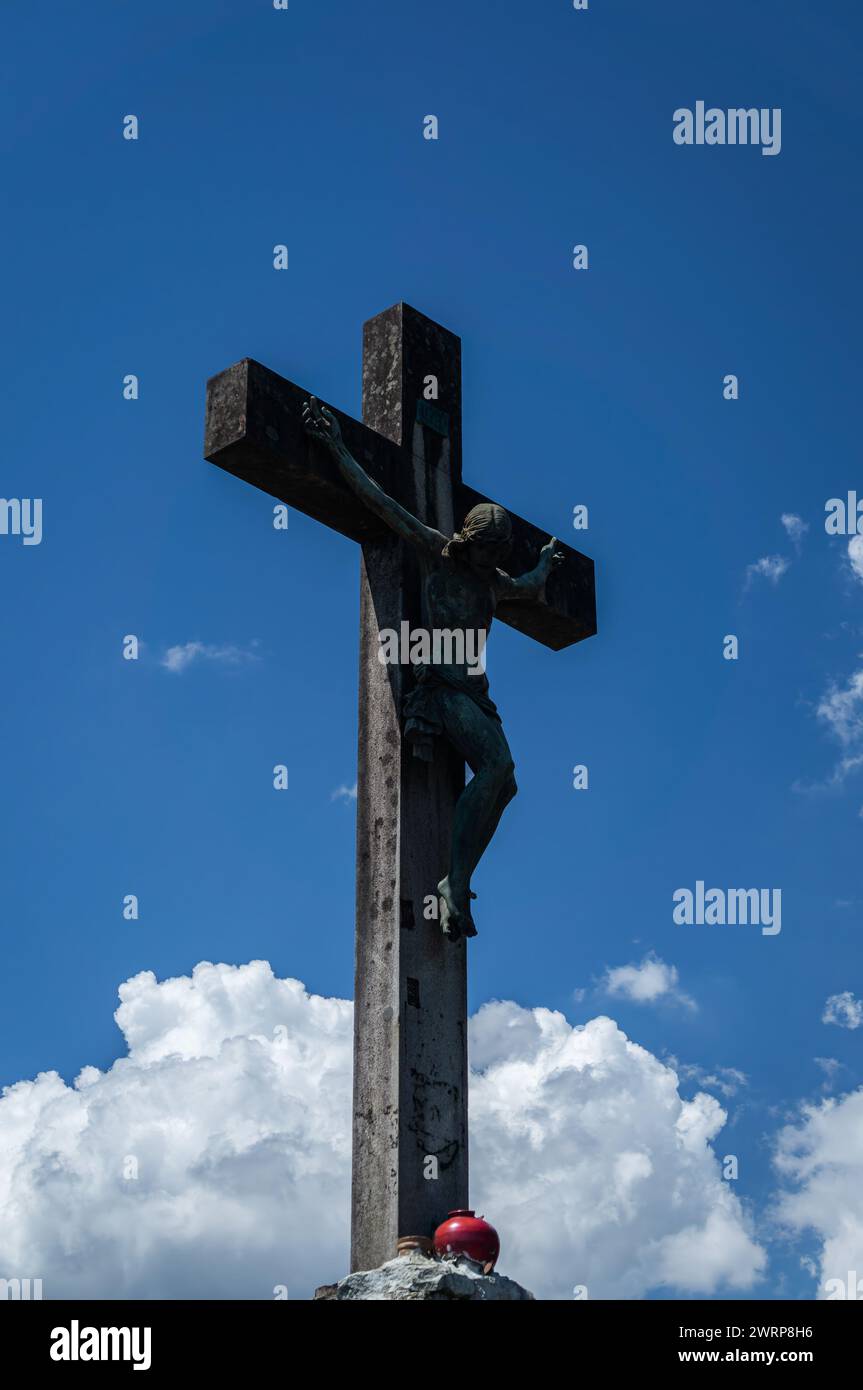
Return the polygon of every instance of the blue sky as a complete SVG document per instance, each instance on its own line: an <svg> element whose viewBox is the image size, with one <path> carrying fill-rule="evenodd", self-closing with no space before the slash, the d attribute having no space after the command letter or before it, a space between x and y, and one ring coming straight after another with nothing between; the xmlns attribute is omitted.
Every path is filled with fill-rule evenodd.
<svg viewBox="0 0 863 1390"><path fill-rule="evenodd" d="M841 539L824 534L825 501L859 488L859 74L863 20L853 7L782 0L695 7L685 0L487 5L292 0L289 12L232 0L121 6L93 0L85 12L21 6L7 19L0 133L9 214L4 221L4 496L43 498L42 545L1 536L5 718L1 1082L110 1064L123 1048L112 1015L119 983L142 970L185 976L197 962L265 960L324 996L352 995L354 804L333 792L355 782L358 555L355 545L296 513L274 532L269 499L202 461L204 381L246 354L359 415L362 321L401 298L463 336L465 479L597 561L599 636L555 654L501 625L492 633L488 675L515 754L520 790L477 877L479 938L471 947L471 1008L495 998L561 1010L576 1024L608 1011L632 1039L662 1058L745 1073L718 1150L740 1155L740 1198L764 1210L772 1194L771 1135L802 1100L821 1096L829 1057L839 1092L860 1083L860 1031L821 1022L827 997L860 990L862 777L832 778L844 748L819 706L863 667L863 587ZM782 933L673 925L672 892L695 883L782 888ZM675 146L671 112L697 102L782 108L782 151ZM651 954L673 967L695 1010L666 993L649 1006L602 990L605 973ZM812 1296L796 1245L774 1245L767 1291ZM169 648L195 642L209 650L178 672L163 664ZM747 568L777 554L791 563L776 582ZM589 504L590 531L572 533L574 504ZM590 791L571 789L573 763L590 766ZM273 792L271 767L289 765L290 791ZM121 659L126 633L144 643L138 663ZM796 514L809 528L795 545L781 515ZM272 246L289 245L290 271L272 270ZM589 245L589 271L571 269L573 244ZM722 660L724 634L740 636L739 661ZM139 141L121 139L127 112L140 117ZM139 895L140 921L122 919L126 893ZM140 400L123 400L122 378L140 376ZM725 374L739 375L740 400L723 400ZM421 138L426 113L439 116L439 141Z"/></svg>

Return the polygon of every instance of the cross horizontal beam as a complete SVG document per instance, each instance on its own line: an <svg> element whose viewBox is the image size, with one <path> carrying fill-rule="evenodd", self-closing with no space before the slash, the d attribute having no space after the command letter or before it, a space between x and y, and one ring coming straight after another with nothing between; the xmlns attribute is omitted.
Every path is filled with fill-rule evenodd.
<svg viewBox="0 0 863 1390"><path fill-rule="evenodd" d="M308 436L302 425L302 406L311 393L247 357L208 381L204 453L208 461L356 541L382 540L388 533L383 524L369 512L346 485L326 448ZM593 560L563 543L561 547L566 559L548 578L545 602L500 603L496 617L556 651L596 633L596 617ZM330 405L339 422L348 449L371 477L390 495L400 499L400 477L406 474L412 461L408 450ZM513 551L506 565L515 577L532 569L549 534L510 512L513 525ZM458 480L454 488L454 508L458 525L473 505L489 499Z"/></svg>

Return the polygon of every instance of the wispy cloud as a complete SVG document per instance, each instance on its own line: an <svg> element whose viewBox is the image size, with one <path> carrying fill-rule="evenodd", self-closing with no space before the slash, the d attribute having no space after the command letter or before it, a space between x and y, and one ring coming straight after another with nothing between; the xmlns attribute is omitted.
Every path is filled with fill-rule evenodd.
<svg viewBox="0 0 863 1390"><path fill-rule="evenodd" d="M832 683L817 706L816 715L844 747L851 748L863 741L863 668L852 674L844 688Z"/></svg>
<svg viewBox="0 0 863 1390"><path fill-rule="evenodd" d="M811 782L806 782L800 779L794 782L792 788L795 792L810 793L822 793L837 790L842 787L849 776L863 768L863 752L857 754L844 756L837 763L828 777L821 781Z"/></svg>
<svg viewBox="0 0 863 1390"><path fill-rule="evenodd" d="M197 641L191 641L169 647L161 658L160 666L173 673L181 673L196 663L209 663L235 667L261 659L255 649L258 645L256 640L247 647L208 644Z"/></svg>
<svg viewBox="0 0 863 1390"><path fill-rule="evenodd" d="M844 687L833 681L816 706L816 716L826 730L842 747L843 753L828 778L821 782L808 784L798 780L793 785L793 790L800 792L823 792L841 787L849 776L863 768L863 667L850 675Z"/></svg>
<svg viewBox="0 0 863 1390"><path fill-rule="evenodd" d="M744 593L749 591L753 583L757 580L762 579L775 588L791 566L791 559L778 553L763 556L746 567L744 581ZM799 554L804 536L809 529L809 525L797 513L785 512L780 515L781 523L796 552Z"/></svg>
<svg viewBox="0 0 863 1390"><path fill-rule="evenodd" d="M863 1000L856 999L850 990L830 996L827 1000L821 1022L831 1024L850 1030L855 1030L863 1024Z"/></svg>
<svg viewBox="0 0 863 1390"><path fill-rule="evenodd" d="M330 797L331 801L340 800L347 804L357 800L357 783L355 782L351 787L344 784L333 790Z"/></svg>
<svg viewBox="0 0 863 1390"><path fill-rule="evenodd" d="M747 567L745 577L744 590L747 592L756 578L763 578L775 587L790 567L790 560L780 555L772 555L763 557Z"/></svg>
<svg viewBox="0 0 863 1390"><path fill-rule="evenodd" d="M799 548L804 535L809 529L809 525L799 515L792 513L783 513L780 518L783 526L792 542Z"/></svg>
<svg viewBox="0 0 863 1390"><path fill-rule="evenodd" d="M749 1084L747 1075L735 1067L716 1067L708 1069L696 1064L683 1064L673 1061L674 1068L682 1080L691 1080L705 1088L718 1091L727 1098L731 1098L742 1088Z"/></svg>
<svg viewBox="0 0 863 1390"><path fill-rule="evenodd" d="M834 1058L814 1057L814 1062L824 1075L824 1079L822 1083L822 1090L830 1092L837 1083L840 1072L846 1070L845 1064Z"/></svg>
<svg viewBox="0 0 863 1390"><path fill-rule="evenodd" d="M677 1002L693 1012L698 1008L695 1001L678 988L679 975L675 966L666 963L650 952L639 964L631 964L607 969L600 986L610 997L627 999L633 1003L652 1004L661 1000Z"/></svg>

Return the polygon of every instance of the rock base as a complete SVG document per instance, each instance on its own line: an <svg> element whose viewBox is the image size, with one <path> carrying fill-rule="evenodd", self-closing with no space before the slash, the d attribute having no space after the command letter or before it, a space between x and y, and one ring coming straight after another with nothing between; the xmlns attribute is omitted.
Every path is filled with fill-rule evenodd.
<svg viewBox="0 0 863 1390"><path fill-rule="evenodd" d="M534 1295L506 1276L495 1273L485 1274L481 1265L465 1257L441 1260L428 1257L417 1250L399 1256L376 1269L350 1274L335 1284L322 1286L315 1291L314 1300L345 1301L369 1300L436 1301L511 1301L534 1300Z"/></svg>

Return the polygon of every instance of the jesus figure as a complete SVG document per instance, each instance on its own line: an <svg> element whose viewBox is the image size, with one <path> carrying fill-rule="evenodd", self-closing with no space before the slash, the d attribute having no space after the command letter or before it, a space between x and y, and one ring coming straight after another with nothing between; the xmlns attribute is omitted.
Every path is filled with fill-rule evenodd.
<svg viewBox="0 0 863 1390"><path fill-rule="evenodd" d="M511 549L512 524L506 511L496 504L482 503L467 513L460 531L450 538L425 524L383 491L346 449L336 418L312 396L303 409L303 421L309 434L327 446L337 463L343 480L370 510L417 551L421 562L426 613L432 630L463 633L462 655L483 645L499 601L541 599L549 572L565 558L552 537L542 549L534 570L515 579L501 568ZM472 874L492 838L504 810L517 791L513 760L496 706L491 699L483 663L441 661L415 667L416 685L404 702L405 737L412 743L415 756L431 759L435 737L445 737L475 774L462 791L455 807L449 869L438 887L443 932L452 940L477 935L470 908Z"/></svg>

